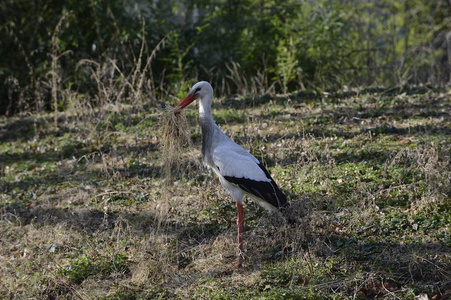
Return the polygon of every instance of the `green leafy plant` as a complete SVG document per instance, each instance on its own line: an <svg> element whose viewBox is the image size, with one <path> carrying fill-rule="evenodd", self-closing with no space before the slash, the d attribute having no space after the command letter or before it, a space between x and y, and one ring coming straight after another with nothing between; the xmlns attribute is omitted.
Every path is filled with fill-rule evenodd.
<svg viewBox="0 0 451 300"><path fill-rule="evenodd" d="M129 262L128 258L122 254L115 254L111 259L107 259L104 257L98 257L86 255L82 255L78 257L66 267L59 270L58 273L67 277L71 281L76 284L80 284L86 279L92 276L101 275L108 275L114 272L117 273L126 273L130 271L128 266Z"/></svg>

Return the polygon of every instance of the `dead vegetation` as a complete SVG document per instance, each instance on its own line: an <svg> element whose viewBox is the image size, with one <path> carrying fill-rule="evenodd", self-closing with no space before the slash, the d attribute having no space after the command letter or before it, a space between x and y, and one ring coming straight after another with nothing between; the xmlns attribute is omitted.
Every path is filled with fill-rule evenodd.
<svg viewBox="0 0 451 300"><path fill-rule="evenodd" d="M167 185L172 184L173 176L171 175L180 173L180 168L184 168L187 166L181 166L184 148L192 146L190 126L185 115L177 108L167 108L160 121L162 152L163 153L162 157L164 168L164 177Z"/></svg>

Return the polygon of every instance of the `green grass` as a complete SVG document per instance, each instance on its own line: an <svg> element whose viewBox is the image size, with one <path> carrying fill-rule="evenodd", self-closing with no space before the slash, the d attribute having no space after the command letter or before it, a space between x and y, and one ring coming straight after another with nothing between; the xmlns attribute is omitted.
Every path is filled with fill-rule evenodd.
<svg viewBox="0 0 451 300"><path fill-rule="evenodd" d="M125 106L103 108L91 114L67 112L59 116L60 129L54 132L52 116L45 114L0 119L0 298L165 299L169 298L238 299L294 299L393 298L410 299L425 292L429 298L451 296L451 165L451 97L445 93L430 91L422 94L387 95L382 93L363 93L359 95L302 98L302 94L215 102L214 116L225 132L261 160L290 199L297 224L288 226L250 201L246 201L245 268L238 271L235 266L236 206L213 175L199 163L201 138L195 108L187 110L195 149L179 149L184 155L182 174L174 174L174 185L167 188L163 184L158 122L162 112L154 107L144 111Z"/></svg>

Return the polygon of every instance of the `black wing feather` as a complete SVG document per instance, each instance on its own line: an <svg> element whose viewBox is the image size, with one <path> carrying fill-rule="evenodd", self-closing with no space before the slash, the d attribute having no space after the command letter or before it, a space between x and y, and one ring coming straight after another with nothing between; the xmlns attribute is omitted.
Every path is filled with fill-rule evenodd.
<svg viewBox="0 0 451 300"><path fill-rule="evenodd" d="M229 176L224 176L225 179L230 182L238 185L240 188L249 193L264 200L270 204L277 208L284 208L288 206L287 199L283 192L279 189L277 185L269 173L260 162L258 165L264 172L266 176L271 181L258 181L246 178L240 178Z"/></svg>

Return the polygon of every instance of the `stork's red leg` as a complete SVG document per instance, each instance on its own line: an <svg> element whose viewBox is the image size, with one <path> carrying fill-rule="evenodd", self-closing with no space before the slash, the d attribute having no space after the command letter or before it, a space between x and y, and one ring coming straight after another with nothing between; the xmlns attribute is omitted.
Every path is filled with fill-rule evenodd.
<svg viewBox="0 0 451 300"><path fill-rule="evenodd" d="M237 221L238 231L238 235L237 239L238 245L238 252L239 250L238 257L238 268L242 268L242 262L244 259L242 235L244 231L244 211L243 207L241 203L237 202L238 217Z"/></svg>

